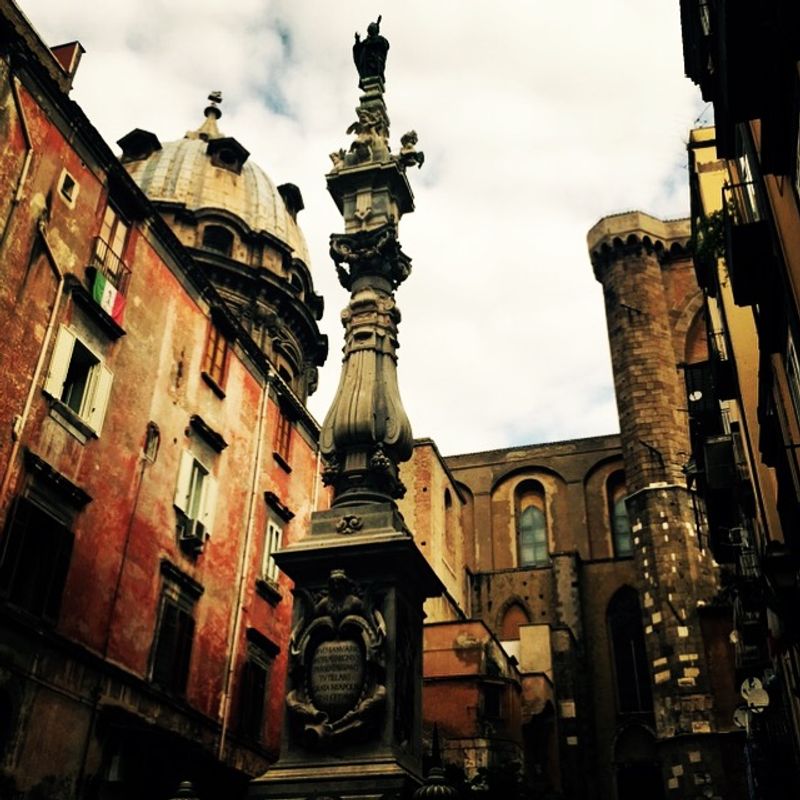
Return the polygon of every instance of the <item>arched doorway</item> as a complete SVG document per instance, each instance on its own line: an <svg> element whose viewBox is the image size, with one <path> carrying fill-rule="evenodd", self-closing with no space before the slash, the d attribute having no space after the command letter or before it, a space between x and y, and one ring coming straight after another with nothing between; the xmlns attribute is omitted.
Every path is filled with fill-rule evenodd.
<svg viewBox="0 0 800 800"><path fill-rule="evenodd" d="M618 736L614 748L614 759L617 800L663 800L665 795L660 763L657 757L655 737L649 729L642 725L635 724L627 726Z"/></svg>

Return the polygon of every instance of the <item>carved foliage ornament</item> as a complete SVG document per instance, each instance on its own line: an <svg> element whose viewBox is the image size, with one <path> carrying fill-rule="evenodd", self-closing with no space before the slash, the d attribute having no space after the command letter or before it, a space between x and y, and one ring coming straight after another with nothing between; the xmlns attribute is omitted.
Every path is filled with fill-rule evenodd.
<svg viewBox="0 0 800 800"><path fill-rule="evenodd" d="M378 725L386 701L384 644L386 635L385 622L372 597L348 578L343 570L332 570L326 588L313 594L301 589L297 595L302 604L300 617L293 632L290 647L290 688L286 701L293 732L308 747L330 748L342 743L363 738L373 733Z"/></svg>
<svg viewBox="0 0 800 800"><path fill-rule="evenodd" d="M330 255L336 266L340 282L344 288L349 290L355 280L363 275L372 275L387 278L395 289L407 278L411 271L411 260L402 250L398 240L396 225L390 223L372 231L363 231L352 234L332 234L330 241ZM347 264L349 271L341 265Z"/></svg>

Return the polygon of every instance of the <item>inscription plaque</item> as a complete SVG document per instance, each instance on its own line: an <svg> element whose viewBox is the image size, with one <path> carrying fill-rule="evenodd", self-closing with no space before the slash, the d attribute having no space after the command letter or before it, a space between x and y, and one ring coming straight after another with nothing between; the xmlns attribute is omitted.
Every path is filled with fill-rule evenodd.
<svg viewBox="0 0 800 800"><path fill-rule="evenodd" d="M365 665L362 651L357 642L350 640L323 641L315 650L311 663L310 677L311 691L315 706L328 714L332 720L338 719L356 706L362 693L365 675Z"/></svg>

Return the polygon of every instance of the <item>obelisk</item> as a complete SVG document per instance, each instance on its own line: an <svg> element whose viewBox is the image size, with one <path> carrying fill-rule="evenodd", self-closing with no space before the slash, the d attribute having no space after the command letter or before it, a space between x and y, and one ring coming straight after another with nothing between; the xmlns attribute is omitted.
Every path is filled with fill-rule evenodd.
<svg viewBox="0 0 800 800"><path fill-rule="evenodd" d="M320 445L326 464L322 479L333 489L332 510L313 514L310 535L276 554L277 564L295 581L295 600L281 757L276 765L250 785L249 797L282 800L305 798L353 798L377 800L409 798L421 780L422 609L425 598L440 595L442 586L416 545L394 502L404 493L397 465L410 458L413 446L412 431L400 398L397 379L397 335L400 318L393 292L410 275L411 263L398 242L398 220L415 207L406 171L424 162L413 131L403 136L398 154L389 146L389 120L384 100L384 72L389 43L380 33L380 16L363 39L356 33L353 55L362 92L354 121L346 131L354 136L348 148L331 154L333 167L326 177L328 188L344 219L344 232L331 235L330 253L350 300L341 317L345 330L343 367L338 389L322 428Z"/></svg>

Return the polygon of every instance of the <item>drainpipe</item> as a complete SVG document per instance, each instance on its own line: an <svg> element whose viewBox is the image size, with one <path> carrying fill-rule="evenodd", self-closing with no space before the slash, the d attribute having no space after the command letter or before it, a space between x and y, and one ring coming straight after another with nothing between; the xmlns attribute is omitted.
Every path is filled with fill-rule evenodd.
<svg viewBox="0 0 800 800"><path fill-rule="evenodd" d="M317 442L316 455L316 461L314 475L312 511L316 511L320 510L318 506L319 493L321 452L319 442Z"/></svg>
<svg viewBox="0 0 800 800"><path fill-rule="evenodd" d="M37 222L38 233L44 244L47 255L47 260L58 282L52 308L34 372L29 388L22 413L15 417L12 432L13 443L0 488L0 509L4 506L14 464L18 455L25 426L27 422L40 377L48 351L50 341L58 315L65 281L65 275L59 267L56 259L47 239L47 211L40 216Z"/></svg>
<svg viewBox="0 0 800 800"><path fill-rule="evenodd" d="M236 601L233 609L228 642L228 652L224 683L220 705L221 728L217 759L223 761L225 744L229 723L231 703L231 689L235 667L237 646L241 629L246 589L247 567L253 533L258 491L258 485L261 468L262 450L270 384L270 376L268 375L263 388L258 416L256 435L256 445L244 542L238 568Z"/></svg>
<svg viewBox="0 0 800 800"><path fill-rule="evenodd" d="M11 207L6 218L0 238L0 253L3 250L13 214L20 202L32 159L33 155L33 147L28 125L19 95L18 80L13 76L10 82L12 95L16 111L19 118L26 149L25 156L11 202Z"/></svg>

